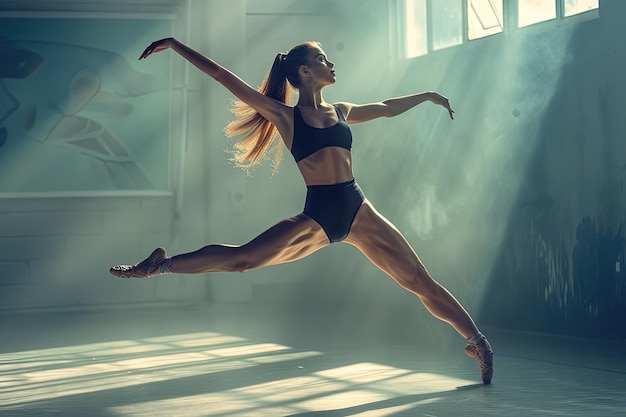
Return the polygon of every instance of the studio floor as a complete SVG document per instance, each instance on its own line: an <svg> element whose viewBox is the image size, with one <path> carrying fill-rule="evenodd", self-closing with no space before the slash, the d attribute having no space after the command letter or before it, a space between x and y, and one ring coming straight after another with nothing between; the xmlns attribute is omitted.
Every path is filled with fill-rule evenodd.
<svg viewBox="0 0 626 417"><path fill-rule="evenodd" d="M457 345L444 347L426 340L416 343L362 336L328 333L324 324L311 319L293 320L259 306L207 307L81 310L0 313L0 413L1 417L26 416L42 417L221 416L317 416L408 416L580 416L593 417L626 415L626 352L624 343L517 333L488 329L495 352L495 373L492 386L480 384L478 364L464 355L462 338Z"/></svg>

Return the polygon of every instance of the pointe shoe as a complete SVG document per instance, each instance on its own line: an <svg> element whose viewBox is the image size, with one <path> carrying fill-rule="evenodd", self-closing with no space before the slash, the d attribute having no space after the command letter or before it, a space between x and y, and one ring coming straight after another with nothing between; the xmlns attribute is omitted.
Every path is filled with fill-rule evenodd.
<svg viewBox="0 0 626 417"><path fill-rule="evenodd" d="M121 278L146 278L163 273L162 272L160 266L167 257L166 252L164 248L157 248L151 253L149 257L137 264L133 265L116 265L109 269L111 274Z"/></svg>
<svg viewBox="0 0 626 417"><path fill-rule="evenodd" d="M493 351L489 343L484 335L480 335L483 336L476 342L468 342L465 348L465 351L468 356L478 361L481 369L481 377L484 384L490 384L493 374Z"/></svg>

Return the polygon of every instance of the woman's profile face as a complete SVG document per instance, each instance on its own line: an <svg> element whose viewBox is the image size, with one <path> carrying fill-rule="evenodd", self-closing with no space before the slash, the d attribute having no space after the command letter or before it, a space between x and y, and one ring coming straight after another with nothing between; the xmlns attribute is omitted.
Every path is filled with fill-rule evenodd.
<svg viewBox="0 0 626 417"><path fill-rule="evenodd" d="M329 60L325 52L319 47L312 47L309 52L307 68L315 79L327 85L335 83L335 76L334 63Z"/></svg>

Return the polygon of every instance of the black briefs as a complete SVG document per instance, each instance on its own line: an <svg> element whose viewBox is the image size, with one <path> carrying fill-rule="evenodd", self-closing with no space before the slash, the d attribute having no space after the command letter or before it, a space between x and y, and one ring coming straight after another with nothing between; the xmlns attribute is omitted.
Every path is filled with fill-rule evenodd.
<svg viewBox="0 0 626 417"><path fill-rule="evenodd" d="M353 179L347 182L329 185L317 185L307 186L307 194L303 213L317 222L324 230L328 238L331 243L342 241L347 237L355 217L365 197L361 189Z"/></svg>

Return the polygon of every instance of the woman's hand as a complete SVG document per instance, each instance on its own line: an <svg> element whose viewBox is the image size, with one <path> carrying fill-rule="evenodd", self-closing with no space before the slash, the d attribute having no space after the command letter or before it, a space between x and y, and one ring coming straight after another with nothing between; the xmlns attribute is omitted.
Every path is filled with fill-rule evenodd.
<svg viewBox="0 0 626 417"><path fill-rule="evenodd" d="M170 48L174 40L173 38L165 38L154 42L147 47L139 58L139 59L143 59L154 53L162 51Z"/></svg>
<svg viewBox="0 0 626 417"><path fill-rule="evenodd" d="M433 92L431 93L430 94L430 100L435 104L441 105L442 106L447 109L452 120L453 119L455 118L453 116L454 112L450 106L448 98L439 94L440 93Z"/></svg>

